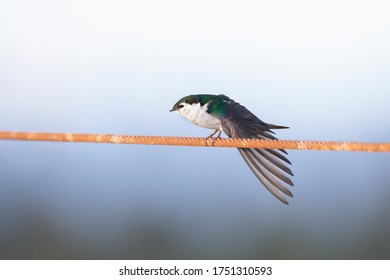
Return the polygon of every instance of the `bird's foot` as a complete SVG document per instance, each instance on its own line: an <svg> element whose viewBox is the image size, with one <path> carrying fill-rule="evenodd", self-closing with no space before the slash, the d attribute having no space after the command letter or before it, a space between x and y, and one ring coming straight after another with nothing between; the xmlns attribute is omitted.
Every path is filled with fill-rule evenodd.
<svg viewBox="0 0 390 280"><path fill-rule="evenodd" d="M222 137L220 136L222 132L221 130L215 130L212 134L205 138L205 142L206 146L212 146L215 144L213 143L217 140L215 139L218 139ZM219 132L217 136L216 137L212 137L218 132ZM209 142L211 142L210 145L209 144Z"/></svg>

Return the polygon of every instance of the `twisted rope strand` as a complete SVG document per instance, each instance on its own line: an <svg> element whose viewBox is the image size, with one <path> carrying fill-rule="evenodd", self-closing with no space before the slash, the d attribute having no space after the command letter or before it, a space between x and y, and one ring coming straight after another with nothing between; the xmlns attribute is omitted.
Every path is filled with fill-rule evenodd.
<svg viewBox="0 0 390 280"><path fill-rule="evenodd" d="M287 149L306 150L323 150L346 151L388 152L390 152L390 143L375 143L353 142L312 141L288 140L267 140L253 139L225 138L211 139L196 137L149 136L118 135L114 134L96 134L62 133L32 132L22 132L0 131L0 140L14 140L37 141L75 142L103 143L126 144L155 145L190 146L195 146L249 148Z"/></svg>

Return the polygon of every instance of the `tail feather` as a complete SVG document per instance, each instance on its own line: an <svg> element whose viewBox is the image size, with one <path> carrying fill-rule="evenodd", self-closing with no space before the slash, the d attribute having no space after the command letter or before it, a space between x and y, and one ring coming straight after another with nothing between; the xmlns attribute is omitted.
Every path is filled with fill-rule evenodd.
<svg viewBox="0 0 390 280"><path fill-rule="evenodd" d="M289 127L277 125L272 124L268 124L269 129L289 129Z"/></svg>

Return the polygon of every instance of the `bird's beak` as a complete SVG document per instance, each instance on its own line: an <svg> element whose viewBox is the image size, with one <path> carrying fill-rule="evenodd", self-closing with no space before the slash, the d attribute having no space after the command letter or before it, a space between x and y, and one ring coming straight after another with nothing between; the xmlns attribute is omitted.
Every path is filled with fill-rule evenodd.
<svg viewBox="0 0 390 280"><path fill-rule="evenodd" d="M177 111L175 110L177 109L173 108L168 112L170 112Z"/></svg>

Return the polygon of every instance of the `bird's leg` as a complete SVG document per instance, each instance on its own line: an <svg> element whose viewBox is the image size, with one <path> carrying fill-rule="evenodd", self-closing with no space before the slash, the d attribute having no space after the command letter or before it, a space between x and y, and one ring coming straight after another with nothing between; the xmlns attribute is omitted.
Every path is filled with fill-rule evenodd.
<svg viewBox="0 0 390 280"><path fill-rule="evenodd" d="M205 139L207 147L208 145L208 140L211 139L212 139L211 145L213 145L214 141L219 138L221 138L220 136L222 132L223 131L219 129L215 129L215 131ZM219 132L216 138L215 136L214 138L212 137L218 132Z"/></svg>
<svg viewBox="0 0 390 280"><path fill-rule="evenodd" d="M215 130L212 134L207 137L207 139L212 138L212 136L213 136L219 131L221 131L219 129L215 129ZM219 137L221 133L220 133L218 137Z"/></svg>

